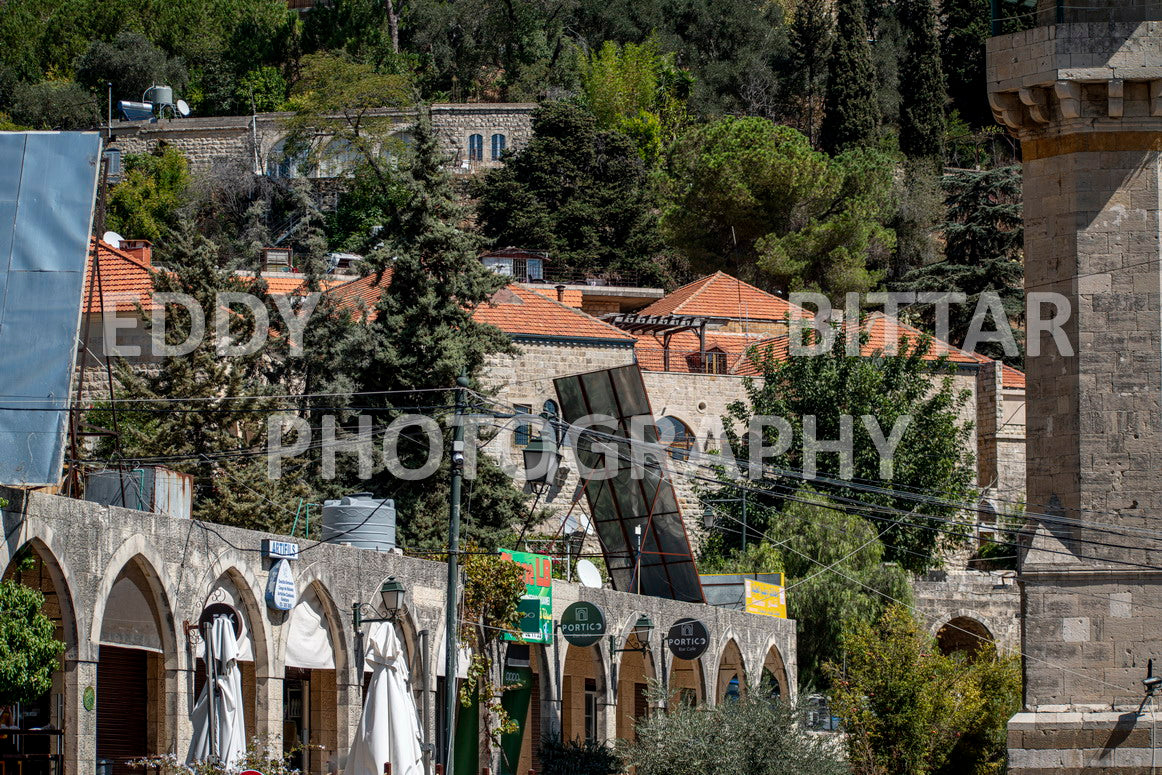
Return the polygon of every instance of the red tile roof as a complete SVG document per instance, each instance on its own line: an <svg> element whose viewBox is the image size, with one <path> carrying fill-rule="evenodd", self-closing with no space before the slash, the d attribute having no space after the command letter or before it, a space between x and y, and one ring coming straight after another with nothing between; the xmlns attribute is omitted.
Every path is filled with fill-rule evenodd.
<svg viewBox="0 0 1162 775"><path fill-rule="evenodd" d="M513 337L600 340L630 344L634 341L630 335L579 310L526 287L512 284L497 291L487 305L482 305L474 311L476 321L493 325ZM383 272L370 275L332 289L329 293L351 310L366 310L369 318L374 318L374 308L384 289L390 284L391 272L390 268Z"/></svg>
<svg viewBox="0 0 1162 775"><path fill-rule="evenodd" d="M720 271L686 285L639 311L639 315L681 315L756 320L782 321L789 316L810 317L811 312Z"/></svg>
<svg viewBox="0 0 1162 775"><path fill-rule="evenodd" d="M1024 373L1008 365L1002 365L1002 387L1024 390L1026 387L1026 377Z"/></svg>
<svg viewBox="0 0 1162 775"><path fill-rule="evenodd" d="M735 374L737 368L746 363L746 353L749 347L761 341L761 336L738 333L710 331L706 335L706 351L721 350L726 358L725 374ZM669 372L705 373L698 334L692 331L682 331L672 335L669 340ZM639 367L646 371L666 371L664 338L661 334L651 333L636 334L635 353Z"/></svg>
<svg viewBox="0 0 1162 775"><path fill-rule="evenodd" d="M153 289L151 271L155 267L126 252L99 241L97 245L98 265L101 282L90 300L90 277L93 267L91 254L87 262L83 301L86 314L100 311L102 294L107 305L116 305L117 309L122 311L134 309L136 304L140 304L146 309L153 309L150 299ZM307 280L300 274L287 273L285 277L280 275L263 277L271 295L288 295L301 289ZM324 280L324 287L335 284L335 280ZM253 275L242 274L243 279L252 279Z"/></svg>
<svg viewBox="0 0 1162 775"><path fill-rule="evenodd" d="M115 306L119 310L132 310L138 302L147 309L153 308L149 301L152 293L152 282L150 265L101 241L97 243L97 265L101 281L96 289L91 289L91 276L94 267L91 252L87 260L83 296L84 314L90 314L101 311L103 296L106 306Z"/></svg>

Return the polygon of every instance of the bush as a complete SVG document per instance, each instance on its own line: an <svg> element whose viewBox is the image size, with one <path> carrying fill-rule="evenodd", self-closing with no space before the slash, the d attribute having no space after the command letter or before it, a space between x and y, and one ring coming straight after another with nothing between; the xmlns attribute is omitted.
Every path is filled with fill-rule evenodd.
<svg viewBox="0 0 1162 775"><path fill-rule="evenodd" d="M637 724L637 741L625 746L625 764L636 767L637 775L783 775L838 775L849 772L832 737L808 733L803 727L804 709L783 701L769 699L769 693L753 688L737 700L713 706L693 706L682 703L673 704L669 711L657 713Z"/></svg>
<svg viewBox="0 0 1162 775"><path fill-rule="evenodd" d="M548 737L543 740L539 749L539 757L541 765L540 775L610 775L621 772L623 767L622 761L611 747L604 743L598 743L591 741L580 742L575 740L563 741L558 737Z"/></svg>

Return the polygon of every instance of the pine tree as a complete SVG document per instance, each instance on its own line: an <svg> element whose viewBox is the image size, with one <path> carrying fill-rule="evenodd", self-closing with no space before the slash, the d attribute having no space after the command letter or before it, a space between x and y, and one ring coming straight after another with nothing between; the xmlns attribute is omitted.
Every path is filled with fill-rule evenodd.
<svg viewBox="0 0 1162 775"><path fill-rule="evenodd" d="M791 26L790 37L797 64L796 83L803 100L801 123L813 147L817 140L817 128L826 81L828 56L832 43L833 27L829 0L799 0Z"/></svg>
<svg viewBox="0 0 1162 775"><path fill-rule="evenodd" d="M475 377L490 354L512 351L510 340L498 328L474 320L473 311L486 303L506 282L479 261L477 238L460 228L463 217L426 111L422 109L414 133L415 156L406 186L409 196L388 230L394 235L384 253L395 257L378 271L391 273L390 282L376 306L376 317L370 324L369 351L356 382L361 391L402 391L379 399L367 395L362 401L383 406L379 421L385 425L394 415L417 410L411 407L449 405L453 392L428 392L453 386L461 372ZM463 540L494 549L517 521L528 516L523 495L488 457L477 456L477 478L468 484L462 526ZM421 481L398 481L381 471L373 480L372 488L396 499L402 541L411 548L438 550L445 545L447 521L447 462L431 478ZM402 437L398 447L404 466L416 467L427 450L427 442L415 443Z"/></svg>
<svg viewBox="0 0 1162 775"><path fill-rule="evenodd" d="M903 0L900 7L900 21L904 33L905 45L900 67L900 83L907 86L902 91L899 120L901 150L910 157L939 159L942 153L946 121L945 114L946 90L941 61L937 14L933 0Z"/></svg>
<svg viewBox="0 0 1162 775"><path fill-rule="evenodd" d="M865 18L866 14L863 0L838 0L836 36L828 64L827 93L820 139L822 147L829 153L835 154L847 149L871 144L877 125L877 108L874 69Z"/></svg>
<svg viewBox="0 0 1162 775"><path fill-rule="evenodd" d="M269 396L275 393L265 375L273 338L263 331L264 344L253 354L220 354L215 322L221 292L250 293L267 306L270 322L279 320L263 284L247 280L220 266L217 245L196 234L187 220L173 233L168 254L170 269L153 273L154 293L182 293L192 298L205 318L204 334L189 353L161 356L154 369L140 373L120 363L118 372L125 389L122 398L145 399L119 407L122 454L147 463L155 459L168 467L194 475L193 512L195 518L256 529L288 530L297 500L311 494L298 476L274 481L267 476L267 418L283 405ZM177 347L189 337L194 321L184 305L165 305L165 341ZM236 343L248 341L255 322L249 313L237 307L228 312L230 336ZM156 311L143 322L152 331L158 320Z"/></svg>

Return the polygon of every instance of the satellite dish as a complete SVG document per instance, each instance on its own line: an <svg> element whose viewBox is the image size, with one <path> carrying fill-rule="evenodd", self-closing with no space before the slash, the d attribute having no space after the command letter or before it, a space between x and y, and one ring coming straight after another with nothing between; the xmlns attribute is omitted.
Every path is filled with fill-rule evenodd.
<svg viewBox="0 0 1162 775"><path fill-rule="evenodd" d="M119 249L124 238L114 231L106 231L102 237L102 241L115 248Z"/></svg>
<svg viewBox="0 0 1162 775"><path fill-rule="evenodd" d="M601 588L603 585L601 575L597 568L592 562L587 559L579 559L576 565L577 574L581 584L586 587L591 588Z"/></svg>
<svg viewBox="0 0 1162 775"><path fill-rule="evenodd" d="M187 103L181 99L176 100L176 107L179 114L183 117L188 117L191 111Z"/></svg>

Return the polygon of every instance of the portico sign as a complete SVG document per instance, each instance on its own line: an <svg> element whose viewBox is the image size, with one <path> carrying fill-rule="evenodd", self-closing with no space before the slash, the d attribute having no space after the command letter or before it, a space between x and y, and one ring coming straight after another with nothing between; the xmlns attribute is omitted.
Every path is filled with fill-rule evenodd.
<svg viewBox="0 0 1162 775"><path fill-rule="evenodd" d="M704 624L698 620L690 618L684 618L677 621L670 629L666 640L670 650L675 657L687 660L697 659L706 651L709 645L709 634Z"/></svg>
<svg viewBox="0 0 1162 775"><path fill-rule="evenodd" d="M563 613L560 622L560 628L563 636L572 645L584 647L597 643L606 632L605 617L600 608L589 602L579 601L568 606Z"/></svg>

